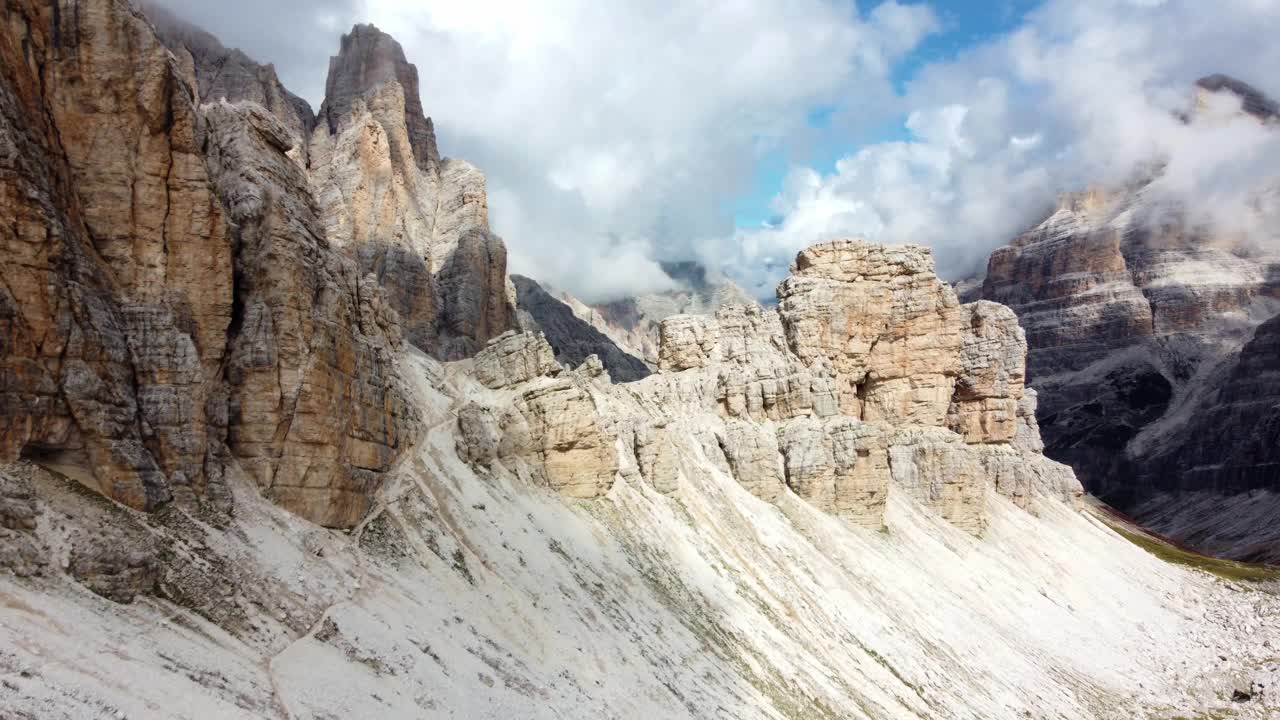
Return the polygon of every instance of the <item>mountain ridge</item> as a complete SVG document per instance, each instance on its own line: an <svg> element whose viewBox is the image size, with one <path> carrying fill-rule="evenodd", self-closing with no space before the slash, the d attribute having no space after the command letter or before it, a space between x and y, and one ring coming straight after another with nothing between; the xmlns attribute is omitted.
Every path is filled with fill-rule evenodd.
<svg viewBox="0 0 1280 720"><path fill-rule="evenodd" d="M414 75L394 40L368 27L351 32L330 67L342 97L308 133L247 96L272 77L251 67L205 103L197 64L220 53L177 53L126 0L10 0L0 32L0 205L13 217L0 236L0 715L25 718L658 717L978 719L1275 715L1280 603L1267 589L1164 561L1099 522L1071 469L1045 456L1028 379L1026 335L1012 309L993 302L961 303L925 249L840 238L801 250L773 308L697 292L635 305L657 371L614 384L600 354L569 367L553 327L524 326L502 239L490 232L483 173L463 161L433 158ZM699 286L697 268L672 267Z"/></svg>

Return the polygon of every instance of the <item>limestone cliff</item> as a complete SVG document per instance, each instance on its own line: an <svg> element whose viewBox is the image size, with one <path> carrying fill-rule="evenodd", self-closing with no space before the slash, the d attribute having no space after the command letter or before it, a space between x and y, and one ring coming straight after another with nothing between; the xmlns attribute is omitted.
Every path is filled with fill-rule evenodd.
<svg viewBox="0 0 1280 720"><path fill-rule="evenodd" d="M1266 378L1268 361L1246 350L1258 324L1280 312L1280 256L1263 246L1205 230L1151 201L1146 181L1123 188L1100 189L1068 195L1048 218L991 255L981 296L1013 307L1028 337L1028 379L1040 392L1040 420L1049 456L1073 466L1088 489L1125 509L1165 492L1201 492L1221 495L1276 485L1266 459L1235 442L1277 445L1280 436L1256 415L1275 393L1262 385L1239 393L1236 367L1249 366L1251 374ZM1237 93L1245 111L1262 122L1272 122L1271 102L1247 85L1225 76L1212 76L1197 83L1201 101L1213 92ZM1183 540L1195 541L1169 524L1159 528ZM1259 327L1261 345L1270 333Z"/></svg>
<svg viewBox="0 0 1280 720"><path fill-rule="evenodd" d="M698 446L758 497L772 501L791 493L821 509L871 527L881 527L887 496L903 492L961 528L978 535L986 526L987 490L1007 495L1024 508L1034 508L1036 496L1074 502L1081 491L1070 470L1042 456L1034 416L1034 395L1024 390L1026 344L1012 311L990 302L961 305L950 287L936 277L929 250L916 247L882 247L862 241L834 241L800 252L791 276L779 286L779 309L767 311L755 305L721 307L714 316L676 315L661 322L660 372L616 391L597 382L590 368L567 374L553 360L547 341L535 333L505 336L476 356L476 372L488 386L502 391L500 403L474 406L459 419L459 454L485 466L494 460L527 468L528 476L574 497L597 497L609 491L614 474L633 467L645 481L670 493L678 486L679 469L699 463L673 436L700 438ZM622 460L608 448L622 447Z"/></svg>
<svg viewBox="0 0 1280 720"><path fill-rule="evenodd" d="M295 95L282 85L273 66L260 64L238 49L228 49L214 36L182 19L162 5L149 1L138 4L153 25L159 38L173 53L190 86L197 92L200 104L224 99L231 102L250 101L262 106L277 117L293 137L293 147L290 151L306 167L307 141L316 123L315 112L305 100Z"/></svg>
<svg viewBox="0 0 1280 720"><path fill-rule="evenodd" d="M331 243L298 149L309 121L269 72L190 28L168 35L188 63L168 51L146 19L121 0L17 4L9 8L4 45L4 208L16 221L3 228L4 401L0 449L7 460L28 456L78 473L86 484L131 507L152 510L177 497L230 509L224 477L231 463L247 469L265 494L314 522L347 528L357 522L416 424L395 370L401 332L394 301L342 246ZM442 268L452 340L480 337L505 323L503 312L476 301L487 281L502 287L501 243L475 232L460 240ZM200 105L201 77L212 83L206 92L239 97Z"/></svg>
<svg viewBox="0 0 1280 720"><path fill-rule="evenodd" d="M406 339L426 352L445 359L465 358L489 340L514 326L513 294L506 279L506 247L489 229L484 176L464 161L440 158L431 121L423 113L415 67L408 63L398 42L371 25L362 25L343 37L339 54L331 59L326 99L310 142L310 176L330 241L355 256L363 272L372 272L386 289L389 302L401 317Z"/></svg>
<svg viewBox="0 0 1280 720"><path fill-rule="evenodd" d="M609 382L625 364L554 305L538 331L516 332L501 240L488 233L482 175L462 162L439 159L411 69L395 41L369 27L356 27L331 67L329 97L314 128L268 71L192 29L156 29L124 0L8 0L0 30L0 296L0 716L7 718L652 717L975 719L1210 716L1275 717L1280 603L1243 585L1260 570L1230 565L1231 581L1168 564L1111 531L1082 505L1072 470L1043 456L1022 331L1010 309L992 302L960 303L925 249L836 240L800 252L775 309L719 302L712 314L642 314L659 371L629 383ZM1277 329L1265 323L1224 377L1214 422L1257 422L1260 441L1239 439L1238 458L1270 463L1270 404L1249 405L1268 385Z"/></svg>
<svg viewBox="0 0 1280 720"><path fill-rule="evenodd" d="M691 261L678 262L661 262L660 267L677 287L667 291L643 294L601 303L587 304L562 289L553 291L557 298L570 307L574 314L604 334L625 352L641 359L652 369L657 368L660 343L660 325L663 320L674 315L711 315L721 306L754 304L755 300L744 290L726 277L710 277L705 266Z"/></svg>

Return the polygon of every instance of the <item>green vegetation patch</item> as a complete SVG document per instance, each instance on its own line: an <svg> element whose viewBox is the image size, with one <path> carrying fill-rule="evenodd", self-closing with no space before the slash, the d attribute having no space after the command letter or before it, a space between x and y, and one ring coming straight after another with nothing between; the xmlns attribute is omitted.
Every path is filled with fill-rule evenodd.
<svg viewBox="0 0 1280 720"><path fill-rule="evenodd" d="M1280 567L1239 562L1210 557L1177 547L1154 536L1128 528L1116 522L1103 513L1097 515L1112 529L1135 545L1167 562L1198 569L1228 580L1248 582L1280 582Z"/></svg>

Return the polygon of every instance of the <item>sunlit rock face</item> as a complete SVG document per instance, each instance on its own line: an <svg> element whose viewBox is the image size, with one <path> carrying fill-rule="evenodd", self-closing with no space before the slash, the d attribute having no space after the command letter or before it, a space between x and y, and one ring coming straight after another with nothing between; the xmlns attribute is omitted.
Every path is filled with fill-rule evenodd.
<svg viewBox="0 0 1280 720"><path fill-rule="evenodd" d="M224 478L231 463L247 471L265 495L324 526L351 527L368 511L380 481L418 427L395 368L403 336L438 356L467 356L511 325L503 243L487 231L483 179L472 167L439 160L408 67L391 39L359 27L333 64L335 95L317 128L308 108L281 87L273 72L173 18L161 18L158 28L121 1L99 0L48 7L16 5L5 64L6 172L4 206L19 222L5 225L5 317L3 456L28 456L83 468L82 480L106 496L135 508L153 510L178 497L222 511L231 509ZM389 185L337 202L324 193L353 176L400 173ZM333 122L351 132L330 136Z"/></svg>
<svg viewBox="0 0 1280 720"><path fill-rule="evenodd" d="M311 181L330 241L355 255L363 272L372 272L387 291L389 302L401 317L406 339L423 350L446 360L469 356L483 347L486 341L515 326L514 309L506 275L506 247L489 229L484 175L462 160L441 159L430 119L424 115L415 67L407 61L398 42L371 25L359 25L343 38L339 54L331 59L325 99L310 141Z"/></svg>
<svg viewBox="0 0 1280 720"><path fill-rule="evenodd" d="M610 473L633 469L667 492L674 488L673 469L698 461L664 445L674 418L713 432L706 449L755 496L775 502L789 493L827 512L870 527L881 527L887 497L894 491L908 494L964 530L980 535L986 524L986 492L992 488L1030 509L1036 495L1074 501L1081 491L1068 469L1042 457L1034 418L1034 397L1024 391L1025 338L1010 310L987 301L961 306L950 287L936 277L929 250L917 247L884 247L856 239L819 244L800 253L791 276L779 287L779 309L767 310L755 305L722 307L714 316L676 315L661 322L658 373L614 391L582 371L568 372L556 363L546 340L532 333L506 335L491 343L475 360L477 377L505 400L461 419L463 456L491 457L499 445L528 460L534 476L574 497L598 497L610 491ZM612 465L600 450L616 444L623 459ZM477 430L477 417L489 419Z"/></svg>
<svg viewBox="0 0 1280 720"><path fill-rule="evenodd" d="M501 243L486 230L483 177L464 163L438 158L412 70L392 39L365 26L345 38L318 122L262 67L189 26L149 22L122 0L8 1L0 36L0 426L0 717L438 717L1045 718L1275 715L1273 646L1280 610L1272 596L1166 564L1078 511L1075 475L1042 455L1034 391L1025 387L1024 336L1007 309L993 303L962 304L935 275L929 251L842 239L802 252L774 311L749 303L706 303L712 314L643 313L656 374L615 385L625 366L600 339L543 317L515 331ZM1278 334L1263 324L1228 375L1204 435L1235 422L1271 427L1264 394ZM1272 446L1235 434L1239 456L1260 467ZM696 267L670 269L697 285Z"/></svg>

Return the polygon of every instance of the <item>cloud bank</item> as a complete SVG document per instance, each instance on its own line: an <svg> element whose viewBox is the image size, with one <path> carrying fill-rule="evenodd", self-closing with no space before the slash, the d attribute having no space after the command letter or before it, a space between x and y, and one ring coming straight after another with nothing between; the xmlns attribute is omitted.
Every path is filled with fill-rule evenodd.
<svg viewBox="0 0 1280 720"><path fill-rule="evenodd" d="M724 258L735 275L749 279L762 294L779 278L787 258L817 239L859 234L885 242L932 245L943 274L955 280L982 272L987 254L1042 217L1063 190L1131 181L1140 168L1163 162L1164 171L1146 193L1153 203L1182 208L1192 221L1275 244L1275 214L1260 224L1257 190L1280 173L1280 133L1239 115L1240 102L1231 96L1213 98L1186 123L1178 117L1193 107L1193 81L1209 73L1225 71L1273 95L1280 89L1271 68L1280 58L1280 3L1263 0L1230 0L1212 3L1171 0L1065 0L1042 5L1015 31L946 62L925 67L909 85L904 98L906 140L867 145L839 160L830 174L803 167L793 170L774 204L779 223L704 241L703 256Z"/></svg>
<svg viewBox="0 0 1280 720"><path fill-rule="evenodd" d="M947 32L945 14L926 5L891 2L860 6L840 0L608 3L569 0L517 3L488 0L326 0L319 2L162 0L166 4L262 61L274 62L286 84L318 105L336 36L356 21L371 21L396 36L420 71L424 106L436 124L443 154L466 158L488 173L492 224L509 245L513 269L598 301L670 286L656 260L697 258L768 297L797 250L822 238L854 234L884 241L933 245L944 274L955 279L979 270L988 252L1040 217L1061 190L1122 181L1139 165L1160 158L1167 170L1154 190L1173 203L1194 198L1193 211L1252 233L1259 229L1241 209L1280 157L1274 133L1231 118L1228 107L1187 126L1174 113L1188 107L1195 78L1223 71L1280 97L1280 79L1270 72L1280 58L1280 0L1048 0L1009 32L922 67L913 54L930 35ZM735 228L730 206L751 189L763 164L794 162L771 206L777 221L765 227ZM816 147L848 148L833 166L807 167ZM854 144L877 133L893 141Z"/></svg>

